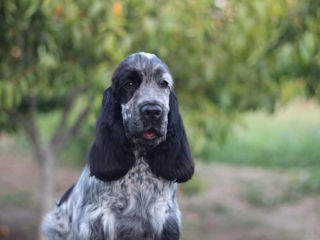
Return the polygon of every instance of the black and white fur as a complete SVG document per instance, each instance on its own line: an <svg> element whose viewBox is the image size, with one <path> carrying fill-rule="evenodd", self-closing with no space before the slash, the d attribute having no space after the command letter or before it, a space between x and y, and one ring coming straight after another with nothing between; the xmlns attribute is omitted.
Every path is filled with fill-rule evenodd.
<svg viewBox="0 0 320 240"><path fill-rule="evenodd" d="M185 182L193 176L194 166L182 120L179 112L177 99L173 91L173 79L166 64L153 54L141 53L134 53L122 61L115 71L112 78L112 86L104 91L102 111L96 124L96 138L90 150L88 162L77 183L65 193L54 208L44 217L43 228L46 236L52 240L178 240L180 235L180 213L176 198L177 183ZM151 137L144 134L147 130L151 130ZM150 112L145 113L145 109L151 108Z"/></svg>

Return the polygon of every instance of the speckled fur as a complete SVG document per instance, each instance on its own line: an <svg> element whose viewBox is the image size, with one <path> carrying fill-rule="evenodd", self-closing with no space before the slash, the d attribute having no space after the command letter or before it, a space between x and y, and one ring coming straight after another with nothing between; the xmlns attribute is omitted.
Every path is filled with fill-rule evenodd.
<svg viewBox="0 0 320 240"><path fill-rule="evenodd" d="M182 121L179 113L177 99L172 92L173 82L171 75L166 65L153 54L145 53L138 53L130 56L123 61L125 66L139 70L144 79L129 101L120 103L117 110L113 110L113 105L112 95L115 90L110 88L105 91L102 112L97 123L96 139L89 153L89 161L76 184L59 200L57 204L44 218L43 229L49 240L178 240L180 236L180 212L176 198L177 182L183 182L189 180L192 176L194 167ZM141 116L139 116L139 105L150 102L160 104L165 114L157 125L162 135L147 148L135 140L135 132L144 130L146 123L141 123ZM156 77L164 78L169 84L168 89L159 90ZM122 155L116 155L121 149L117 141L126 147ZM118 110L120 111L120 120L114 120L111 116L116 116ZM105 168L108 174L104 177L104 170L99 168ZM109 159L102 159L108 154ZM127 156L129 161L123 162ZM106 146L110 147L105 153ZM115 153L109 154L115 149ZM117 167L112 168L113 164ZM98 165L89 165L95 163ZM109 141L109 145L105 145Z"/></svg>
<svg viewBox="0 0 320 240"><path fill-rule="evenodd" d="M165 225L166 221L173 221L180 227L180 213L175 196L177 184L154 176L144 158L140 157L126 175L117 181L106 183L90 176L88 167L86 167L67 201L63 203L60 207L57 206L46 216L43 227L49 239L55 240L92 239L107 240L162 239L161 234Z"/></svg>

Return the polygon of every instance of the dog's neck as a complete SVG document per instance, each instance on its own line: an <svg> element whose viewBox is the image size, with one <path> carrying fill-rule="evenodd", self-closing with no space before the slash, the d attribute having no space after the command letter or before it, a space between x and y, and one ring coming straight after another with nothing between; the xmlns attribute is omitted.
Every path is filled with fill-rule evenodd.
<svg viewBox="0 0 320 240"><path fill-rule="evenodd" d="M136 161L137 160L141 158L146 158L148 152L153 150L152 149L156 146L150 147L152 146L143 146L135 144L133 146L133 153L135 157Z"/></svg>

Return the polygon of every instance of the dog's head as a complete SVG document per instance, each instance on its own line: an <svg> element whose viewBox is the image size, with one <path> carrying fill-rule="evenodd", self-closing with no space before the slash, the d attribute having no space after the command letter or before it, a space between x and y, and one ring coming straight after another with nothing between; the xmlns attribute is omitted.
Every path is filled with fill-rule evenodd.
<svg viewBox="0 0 320 240"><path fill-rule="evenodd" d="M121 62L115 71L112 78L112 86L104 92L102 111L97 122L96 131L96 137L89 154L89 162L91 174L100 179L106 181L115 180L125 175L135 162L134 151L144 155L153 173L158 176L171 181L184 182L191 178L194 170L194 166L183 124L179 111L177 99L173 91L173 80L169 70L165 63L153 54L145 53L136 53L128 57Z"/></svg>
<svg viewBox="0 0 320 240"><path fill-rule="evenodd" d="M167 66L159 58L152 54L144 53L138 53L127 57L116 69L112 79L112 87L115 95L120 102L125 132L127 138L131 139L133 143L142 147L154 147L164 140L166 136L168 119L170 93L173 87L173 81Z"/></svg>

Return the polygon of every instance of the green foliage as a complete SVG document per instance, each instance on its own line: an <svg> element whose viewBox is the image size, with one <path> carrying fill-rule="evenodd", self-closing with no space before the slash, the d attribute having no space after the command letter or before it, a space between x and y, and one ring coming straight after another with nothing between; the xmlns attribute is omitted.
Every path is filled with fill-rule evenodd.
<svg viewBox="0 0 320 240"><path fill-rule="evenodd" d="M211 146L225 141L231 123L238 119L238 112L263 108L271 112L278 100L288 101L297 95L319 96L320 53L319 49L320 29L318 22L320 5L318 0L241 1L229 0L222 6L211 0L187 1L152 0L148 1L132 0L94 0L90 1L78 0L67 1L59 0L18 0L14 1L1 1L0 6L0 109L0 130L13 130L20 126L8 113L14 110L26 115L30 107L29 97L37 98L37 111L43 113L56 111L60 114L73 88L78 89L81 95L72 114L79 113L84 104L90 103L89 125L93 127L101 102L102 92L110 83L111 75L115 67L125 56L138 51L154 52L166 62L174 75L182 109L195 156L205 158L209 157ZM291 92L282 89L290 89L291 82L299 84L301 92Z"/></svg>

